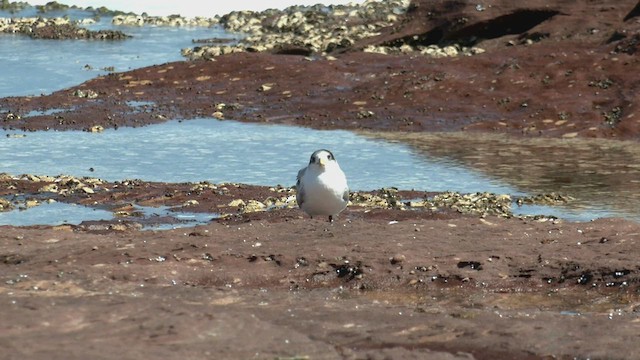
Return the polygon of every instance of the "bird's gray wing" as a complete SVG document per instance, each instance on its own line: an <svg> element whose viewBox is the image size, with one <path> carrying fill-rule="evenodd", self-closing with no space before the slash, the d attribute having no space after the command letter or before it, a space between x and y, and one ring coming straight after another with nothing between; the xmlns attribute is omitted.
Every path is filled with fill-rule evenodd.
<svg viewBox="0 0 640 360"><path fill-rule="evenodd" d="M304 190L302 184L302 177L303 177L306 170L306 168L301 168L303 169L300 169L297 175L296 190L297 192L296 197L296 201L299 207L301 206L304 201Z"/></svg>
<svg viewBox="0 0 640 360"><path fill-rule="evenodd" d="M343 196L342 197L345 202L348 202L349 200L349 190L350 189L346 188L343 193Z"/></svg>

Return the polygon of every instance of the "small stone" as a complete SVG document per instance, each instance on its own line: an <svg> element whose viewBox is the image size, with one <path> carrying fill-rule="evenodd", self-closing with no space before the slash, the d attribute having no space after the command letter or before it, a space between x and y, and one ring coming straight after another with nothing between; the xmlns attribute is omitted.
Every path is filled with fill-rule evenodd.
<svg viewBox="0 0 640 360"><path fill-rule="evenodd" d="M249 200L247 204L244 209L244 212L255 212L262 211L266 209L266 205L259 201L253 200Z"/></svg>
<svg viewBox="0 0 640 360"><path fill-rule="evenodd" d="M365 118L369 118L374 116L375 114L374 112L366 110L362 110L357 113L357 117L362 119Z"/></svg>
<svg viewBox="0 0 640 360"><path fill-rule="evenodd" d="M28 208L35 207L39 205L40 204L39 201L35 200L28 200L25 202L25 206Z"/></svg>
<svg viewBox="0 0 640 360"><path fill-rule="evenodd" d="M392 264L398 264L406 260L406 256L402 254L397 254L390 258L391 265Z"/></svg>
<svg viewBox="0 0 640 360"><path fill-rule="evenodd" d="M196 200L192 199L187 201L182 204L182 207L187 207L192 206L199 205L199 202Z"/></svg>
<svg viewBox="0 0 640 360"><path fill-rule="evenodd" d="M228 206L233 207L245 207L246 205L246 203L241 199L235 199L227 204Z"/></svg>
<svg viewBox="0 0 640 360"><path fill-rule="evenodd" d="M567 133L562 135L563 138L573 138L577 137L578 133L576 132L570 132L572 133Z"/></svg>
<svg viewBox="0 0 640 360"><path fill-rule="evenodd" d="M38 188L38 192L46 192L57 193L58 191L58 185L54 184L50 184L44 186L39 189Z"/></svg>
<svg viewBox="0 0 640 360"><path fill-rule="evenodd" d="M265 83L267 84L263 84L259 87L258 91L262 92L266 92L272 89L275 84L271 83Z"/></svg>

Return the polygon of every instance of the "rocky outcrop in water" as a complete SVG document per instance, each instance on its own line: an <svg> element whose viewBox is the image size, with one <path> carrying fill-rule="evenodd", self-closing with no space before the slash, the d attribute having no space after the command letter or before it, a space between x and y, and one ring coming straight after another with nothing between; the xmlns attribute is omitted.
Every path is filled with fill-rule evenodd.
<svg viewBox="0 0 640 360"><path fill-rule="evenodd" d="M188 18L177 15L165 16L150 16L146 14L139 15L131 14L120 14L122 15L117 15L112 18L112 23L117 26L143 26L147 25L154 26L168 26L172 27L191 26L209 27L218 25L219 21L219 17L214 17L210 18L202 17Z"/></svg>
<svg viewBox="0 0 640 360"><path fill-rule="evenodd" d="M393 24L406 10L409 5L409 0L395 0L391 1L367 1L360 5L336 5L292 6L282 10L269 9L261 12L249 11L235 11L221 17L218 22L225 30L247 35L235 45L205 46L183 49L181 54L190 59L211 59L220 55L237 52L258 52L269 51L277 53L307 55L313 53L327 53L352 46L356 41L379 34L380 30Z"/></svg>
<svg viewBox="0 0 640 360"><path fill-rule="evenodd" d="M76 39L99 40L122 40L132 37L122 32L114 30L104 30L94 31L80 27L77 22L73 22L66 18L44 18L38 17L36 18L0 18L0 32L5 33L15 33L24 34L36 39ZM94 20L82 20L83 24L91 23Z"/></svg>

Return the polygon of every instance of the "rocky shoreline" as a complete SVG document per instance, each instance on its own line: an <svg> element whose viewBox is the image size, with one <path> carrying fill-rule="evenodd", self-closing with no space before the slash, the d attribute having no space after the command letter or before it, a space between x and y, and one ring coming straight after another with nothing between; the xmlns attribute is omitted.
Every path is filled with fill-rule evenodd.
<svg viewBox="0 0 640 360"><path fill-rule="evenodd" d="M275 212L282 210L296 208L295 199L296 188L278 187L265 187L231 183L213 184L208 182L173 184L164 184L164 193L154 193L159 184L137 180L124 180L112 183L96 178L84 177L80 178L69 175L52 176L27 174L15 175L0 172L0 212L23 210L47 203L58 202L67 202L85 205L99 204L99 208L112 210L115 215L129 215L120 213L120 208L131 206L133 202L170 206L174 211L211 212L214 208L218 219L238 219L255 212ZM480 193L462 194L455 192L433 193L418 191L399 190L394 188L383 188L374 191L358 192L351 192L349 206L360 211L381 210L389 210L414 213L403 217L422 217L421 212L444 214L459 214L483 217L491 217L495 216L507 218L534 219L540 221L556 221L556 218L537 214L530 216L514 216L512 208L515 204L544 205L565 204L573 199L557 194L540 194L532 196L511 197L507 194ZM146 189L141 192L131 190L136 188ZM135 194L128 196L128 191Z"/></svg>
<svg viewBox="0 0 640 360"><path fill-rule="evenodd" d="M0 18L0 33L15 34L24 34L29 36L34 39L53 39L57 40L66 39L113 40L123 40L131 37L118 30L102 30L94 31L83 28L76 23L66 18L51 18L53 19L38 17L32 18ZM81 24L91 23L91 20L87 20L80 23Z"/></svg>

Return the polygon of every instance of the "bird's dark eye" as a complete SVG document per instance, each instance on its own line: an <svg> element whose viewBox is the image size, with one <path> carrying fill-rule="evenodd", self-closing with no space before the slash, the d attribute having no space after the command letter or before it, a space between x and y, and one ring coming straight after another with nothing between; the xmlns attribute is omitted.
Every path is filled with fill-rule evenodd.
<svg viewBox="0 0 640 360"><path fill-rule="evenodd" d="M334 160L334 158L332 154L329 154L328 157L329 160Z"/></svg>

